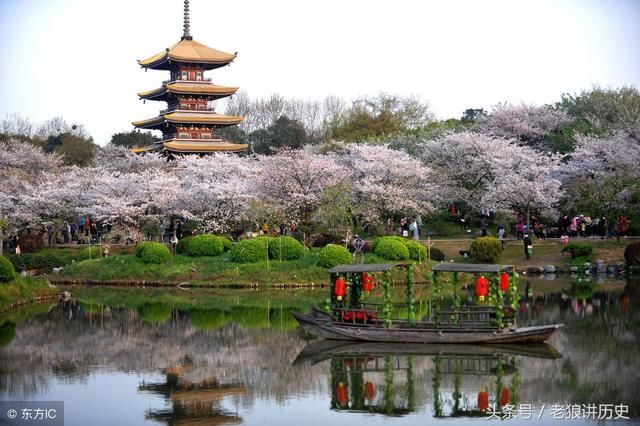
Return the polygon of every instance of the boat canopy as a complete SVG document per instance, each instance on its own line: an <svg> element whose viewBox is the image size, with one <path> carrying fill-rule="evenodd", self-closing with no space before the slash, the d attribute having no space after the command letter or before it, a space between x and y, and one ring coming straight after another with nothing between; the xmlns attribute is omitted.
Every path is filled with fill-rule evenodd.
<svg viewBox="0 0 640 426"><path fill-rule="evenodd" d="M351 264L339 265L332 268L327 271L330 273L363 273L382 272L387 271L396 267L405 267L409 265L402 263L397 263L395 264Z"/></svg>
<svg viewBox="0 0 640 426"><path fill-rule="evenodd" d="M432 268L432 272L450 272L473 273L491 273L510 272L513 270L513 266L509 265L487 264L477 264L455 263L450 262L448 263L442 262Z"/></svg>

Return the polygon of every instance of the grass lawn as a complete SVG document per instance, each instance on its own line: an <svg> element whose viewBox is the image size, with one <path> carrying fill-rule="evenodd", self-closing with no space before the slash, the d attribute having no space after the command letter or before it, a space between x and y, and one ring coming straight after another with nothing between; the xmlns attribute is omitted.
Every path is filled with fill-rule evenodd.
<svg viewBox="0 0 640 426"><path fill-rule="evenodd" d="M7 283L0 283L0 311L8 308L11 304L34 301L37 297L56 295L58 294L58 289L51 287L43 280L27 278L17 276L15 279Z"/></svg>

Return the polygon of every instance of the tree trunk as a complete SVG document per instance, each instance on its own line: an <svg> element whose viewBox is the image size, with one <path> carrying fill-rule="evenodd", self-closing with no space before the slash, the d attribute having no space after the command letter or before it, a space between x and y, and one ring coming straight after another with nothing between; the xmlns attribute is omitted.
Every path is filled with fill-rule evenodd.
<svg viewBox="0 0 640 426"><path fill-rule="evenodd" d="M526 234L529 234L530 238L532 235L530 225L530 208L531 207L527 206L526 213L526 220L527 224L526 229Z"/></svg>
<svg viewBox="0 0 640 426"><path fill-rule="evenodd" d="M4 231L0 226L0 258L3 254L3 250L4 236Z"/></svg>

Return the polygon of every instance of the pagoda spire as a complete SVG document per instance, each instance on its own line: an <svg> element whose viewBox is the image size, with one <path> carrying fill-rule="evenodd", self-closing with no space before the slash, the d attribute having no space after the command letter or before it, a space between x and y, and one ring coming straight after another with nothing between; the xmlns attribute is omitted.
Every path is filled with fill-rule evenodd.
<svg viewBox="0 0 640 426"><path fill-rule="evenodd" d="M189 0L184 0L184 23L183 27L184 31L183 35L182 40L191 40L192 36L190 34L190 26L189 5Z"/></svg>

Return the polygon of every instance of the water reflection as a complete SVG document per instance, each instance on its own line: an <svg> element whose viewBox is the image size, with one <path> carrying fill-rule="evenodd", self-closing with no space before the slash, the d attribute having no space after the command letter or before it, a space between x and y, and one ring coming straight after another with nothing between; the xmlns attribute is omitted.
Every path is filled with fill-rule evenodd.
<svg viewBox="0 0 640 426"><path fill-rule="evenodd" d="M286 306L248 307L235 304L213 308L195 307L182 310L150 299L133 307L109 306L70 300L53 307L0 320L0 398L5 399L63 399L68 402L69 424L82 424L83 406L90 402L85 389L96 389L92 397L101 400L107 416L116 416L125 405L130 410L125 423L205 424L276 423L284 415L290 422L303 424L311 415L318 424L347 420L354 424L376 424L389 416L426 419L448 417L466 418L485 415L487 404L526 403L534 405L598 403L627 404L632 418L640 415L640 395L637 390L640 347L640 291L638 282L631 282L616 292L604 292L595 284L588 292L566 285L566 291L544 295L535 293L521 300L517 319L522 326L560 321L566 324L549 342L551 346L366 345L325 341L309 343L307 337L297 328ZM380 414L363 417L361 413Z"/></svg>

